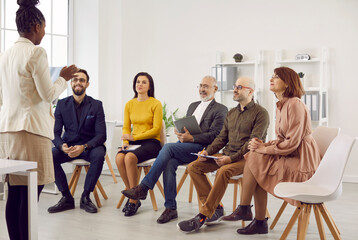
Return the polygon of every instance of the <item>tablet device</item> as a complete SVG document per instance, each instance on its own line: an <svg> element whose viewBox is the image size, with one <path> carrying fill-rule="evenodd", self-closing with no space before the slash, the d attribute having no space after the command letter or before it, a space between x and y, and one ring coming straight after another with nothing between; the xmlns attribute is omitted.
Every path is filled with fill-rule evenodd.
<svg viewBox="0 0 358 240"><path fill-rule="evenodd" d="M196 153L192 153L190 154L202 157L206 157L205 158L217 160L218 158L218 157L207 155L200 154Z"/></svg>
<svg viewBox="0 0 358 240"><path fill-rule="evenodd" d="M125 149L122 149L120 152L126 153L131 152L140 147L142 145L127 145L129 146ZM123 147L121 146L119 147L117 148L119 148Z"/></svg>
<svg viewBox="0 0 358 240"><path fill-rule="evenodd" d="M195 117L196 116L190 116L188 117L187 117L174 121L174 124L178 132L183 133L184 133L184 126L188 130L191 135L200 134L201 132L201 130Z"/></svg>

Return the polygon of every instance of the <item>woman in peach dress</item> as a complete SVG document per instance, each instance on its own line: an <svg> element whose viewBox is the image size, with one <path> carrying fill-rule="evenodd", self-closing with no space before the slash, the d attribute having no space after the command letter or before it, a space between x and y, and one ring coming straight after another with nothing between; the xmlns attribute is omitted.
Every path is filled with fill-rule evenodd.
<svg viewBox="0 0 358 240"><path fill-rule="evenodd" d="M296 72L287 67L279 67L274 70L274 74L270 81L270 89L278 99L276 111L276 119L275 130L277 139L264 143L258 139L252 139L249 143L250 152L245 155L246 162L244 171L243 184L243 193L239 207L235 211L239 218L247 220L252 216L250 204L253 195L254 196L255 212L255 219L245 228L236 230L240 234L263 234L268 232L267 219L265 218L267 203L267 191L274 196L274 187L280 182L302 182L308 180L314 173L318 166L321 159L317 145L311 134L311 121L310 114L306 106L300 99L304 92L300 79ZM292 200L285 200L292 204L296 203Z"/></svg>

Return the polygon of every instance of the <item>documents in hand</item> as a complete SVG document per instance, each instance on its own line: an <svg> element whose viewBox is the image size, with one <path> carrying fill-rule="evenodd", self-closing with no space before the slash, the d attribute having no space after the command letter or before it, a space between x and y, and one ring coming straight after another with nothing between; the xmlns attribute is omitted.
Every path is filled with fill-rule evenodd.
<svg viewBox="0 0 358 240"><path fill-rule="evenodd" d="M195 153L192 153L190 154L194 155L206 158L211 159L217 160L218 158L218 157L207 155Z"/></svg>
<svg viewBox="0 0 358 240"><path fill-rule="evenodd" d="M129 152L133 151L141 146L142 145L128 145L128 146L126 149L122 149L121 152ZM121 148L122 148L122 146L118 147Z"/></svg>
<svg viewBox="0 0 358 240"><path fill-rule="evenodd" d="M174 121L174 124L178 132L182 133L186 132L184 130L184 127L188 130L191 135L198 134L202 133L201 132L201 130L195 117L196 116L190 116L180 119Z"/></svg>

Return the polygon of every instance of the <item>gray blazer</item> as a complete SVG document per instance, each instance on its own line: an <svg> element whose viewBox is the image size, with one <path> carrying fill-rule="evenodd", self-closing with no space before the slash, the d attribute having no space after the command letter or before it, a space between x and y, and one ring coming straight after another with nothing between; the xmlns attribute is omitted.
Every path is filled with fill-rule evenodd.
<svg viewBox="0 0 358 240"><path fill-rule="evenodd" d="M228 110L228 108L222 104L217 103L214 98L205 111L202 117L199 125L201 129L202 133L194 135L193 134L194 142L201 144L205 146L210 144L220 132L223 126ZM201 101L197 101L190 104L188 108L186 116L191 116Z"/></svg>

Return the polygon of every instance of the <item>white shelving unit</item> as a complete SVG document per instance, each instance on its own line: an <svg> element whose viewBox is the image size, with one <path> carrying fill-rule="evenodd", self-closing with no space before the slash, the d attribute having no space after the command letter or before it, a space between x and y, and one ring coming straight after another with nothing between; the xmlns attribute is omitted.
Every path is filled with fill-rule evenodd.
<svg viewBox="0 0 358 240"><path fill-rule="evenodd" d="M217 78L219 87L217 99L223 104L227 106L229 109L237 106L237 102L234 102L232 98L233 96L233 91L232 87L235 83L238 77L250 77L254 79L256 87L254 97L255 101L262 102L263 80L263 63L262 65L263 54L261 50L257 55L256 59L253 59L237 63L232 60L232 62L222 62L216 63L214 67L212 67L212 75ZM224 68L228 67L232 67L236 69L235 76L231 76L230 82L224 82L225 74Z"/></svg>
<svg viewBox="0 0 358 240"><path fill-rule="evenodd" d="M275 67L285 66L291 68L297 72L297 73L301 72L305 73L303 80L303 84L305 92L305 96L302 97L302 99L306 104L311 113L312 129L320 125L324 125L328 126L328 91L329 85L328 62L328 49L324 47L320 50L319 57L312 58L309 60L295 60L294 56L287 58L284 57L285 53L281 50L276 51ZM276 100L274 97L273 117L272 122L275 123ZM274 130L273 128L273 136L275 136Z"/></svg>

